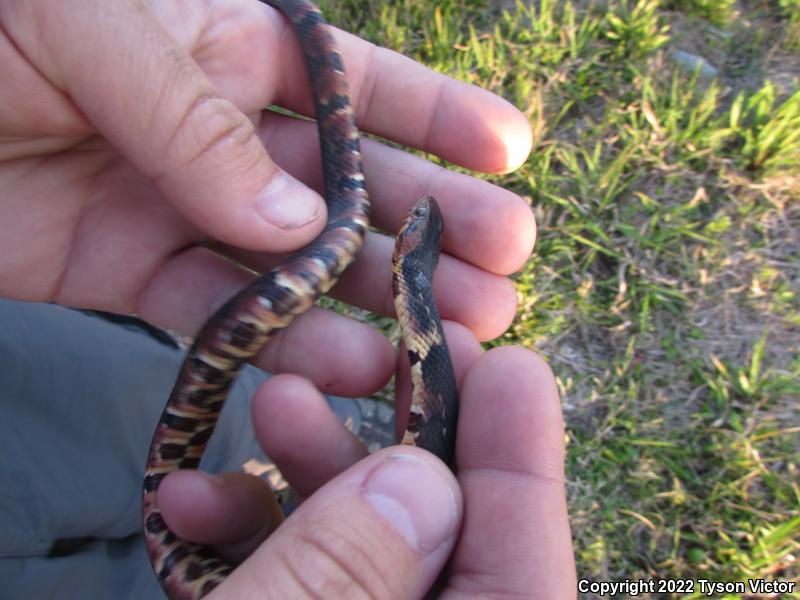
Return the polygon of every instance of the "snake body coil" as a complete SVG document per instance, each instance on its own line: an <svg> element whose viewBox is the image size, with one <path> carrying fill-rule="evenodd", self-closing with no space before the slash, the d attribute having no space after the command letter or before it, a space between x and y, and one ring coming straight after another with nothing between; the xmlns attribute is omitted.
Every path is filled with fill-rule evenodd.
<svg viewBox="0 0 800 600"><path fill-rule="evenodd" d="M151 563L167 595L173 600L194 600L210 592L232 569L208 548L181 540L166 526L157 503L158 487L167 473L180 469L196 469L214 428L229 389L241 365L257 353L275 330L285 327L330 288L359 252L369 225L369 205L362 172L358 133L350 105L342 58L318 9L307 0L269 0L291 23L300 41L314 96L321 151L328 222L321 236L242 290L207 321L188 352L152 440L145 477L142 509L145 540ZM393 265L396 304L412 364L412 414L403 442L427 447L450 464L454 440L457 399L453 374L430 289L430 276L435 265L442 222L434 201L424 197L411 212L404 229L410 234L399 238ZM428 231L435 231L433 259L417 244L426 241ZM436 221L427 226L420 217Z"/></svg>

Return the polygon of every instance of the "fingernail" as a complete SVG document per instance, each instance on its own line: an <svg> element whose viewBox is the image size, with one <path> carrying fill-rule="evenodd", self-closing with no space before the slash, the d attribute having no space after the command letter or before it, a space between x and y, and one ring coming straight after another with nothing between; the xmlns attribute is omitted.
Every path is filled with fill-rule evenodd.
<svg viewBox="0 0 800 600"><path fill-rule="evenodd" d="M424 553L429 553L454 535L458 517L458 508L455 495L444 475L431 464L422 459L406 454L391 454L370 474L363 486L365 497L375 510L388 520L415 550Z"/></svg>
<svg viewBox="0 0 800 600"><path fill-rule="evenodd" d="M200 474L200 476L208 482L218 487L227 487L227 481L221 477L207 472L198 470L199 471L195 471Z"/></svg>
<svg viewBox="0 0 800 600"><path fill-rule="evenodd" d="M299 227L314 220L318 215L322 200L318 194L283 171L279 171L271 180L258 197L256 203L256 209L263 219L282 229L291 229Z"/></svg>

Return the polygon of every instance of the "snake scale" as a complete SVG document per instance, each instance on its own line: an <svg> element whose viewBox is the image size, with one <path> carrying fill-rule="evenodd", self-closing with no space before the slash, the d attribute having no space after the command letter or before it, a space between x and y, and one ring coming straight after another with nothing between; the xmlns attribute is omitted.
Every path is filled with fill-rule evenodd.
<svg viewBox="0 0 800 600"><path fill-rule="evenodd" d="M361 167L359 137L349 99L342 57L319 10L307 0L266 0L289 20L300 42L314 98L329 222L318 238L271 271L254 280L218 310L203 326L186 356L151 443L144 483L142 509L146 547L153 567L167 595L172 600L199 599L223 581L233 568L217 557L211 549L179 539L167 526L158 507L157 493L164 476L178 469L196 469L217 421L229 389L241 365L258 353L273 332L286 326L328 290L359 253L369 226L369 204ZM438 312L433 302L431 282L440 247L443 220L435 200L423 196L412 209L397 236L392 266L393 296L411 367L412 399L408 424L402 442L429 449L452 467L458 404L456 383Z"/></svg>

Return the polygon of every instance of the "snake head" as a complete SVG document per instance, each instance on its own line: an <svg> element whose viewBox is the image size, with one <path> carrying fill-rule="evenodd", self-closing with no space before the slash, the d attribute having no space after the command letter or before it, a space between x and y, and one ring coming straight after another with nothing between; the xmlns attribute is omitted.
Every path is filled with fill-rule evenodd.
<svg viewBox="0 0 800 600"><path fill-rule="evenodd" d="M438 204L432 196L423 196L415 204L407 216L397 236L396 243L396 253L402 256L411 256L417 253L425 252L434 255L438 254L441 246L441 237L443 230L443 218Z"/></svg>

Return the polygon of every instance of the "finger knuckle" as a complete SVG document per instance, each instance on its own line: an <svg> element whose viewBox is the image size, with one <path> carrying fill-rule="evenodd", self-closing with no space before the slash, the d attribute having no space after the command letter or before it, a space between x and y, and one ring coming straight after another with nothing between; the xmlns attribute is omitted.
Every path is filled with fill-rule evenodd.
<svg viewBox="0 0 800 600"><path fill-rule="evenodd" d="M237 161L243 151L247 151L249 145L255 141L255 131L252 124L231 101L214 95L201 95L188 105L178 123L169 143L170 152L179 166L189 167L201 160L203 164L224 166L230 161Z"/></svg>
<svg viewBox="0 0 800 600"><path fill-rule="evenodd" d="M318 530L309 532L297 537L292 552L285 554L287 566L297 587L313 598L358 598L366 600L387 597L387 590L383 589L377 568L369 554L356 541L352 540L352 532L347 533Z"/></svg>

